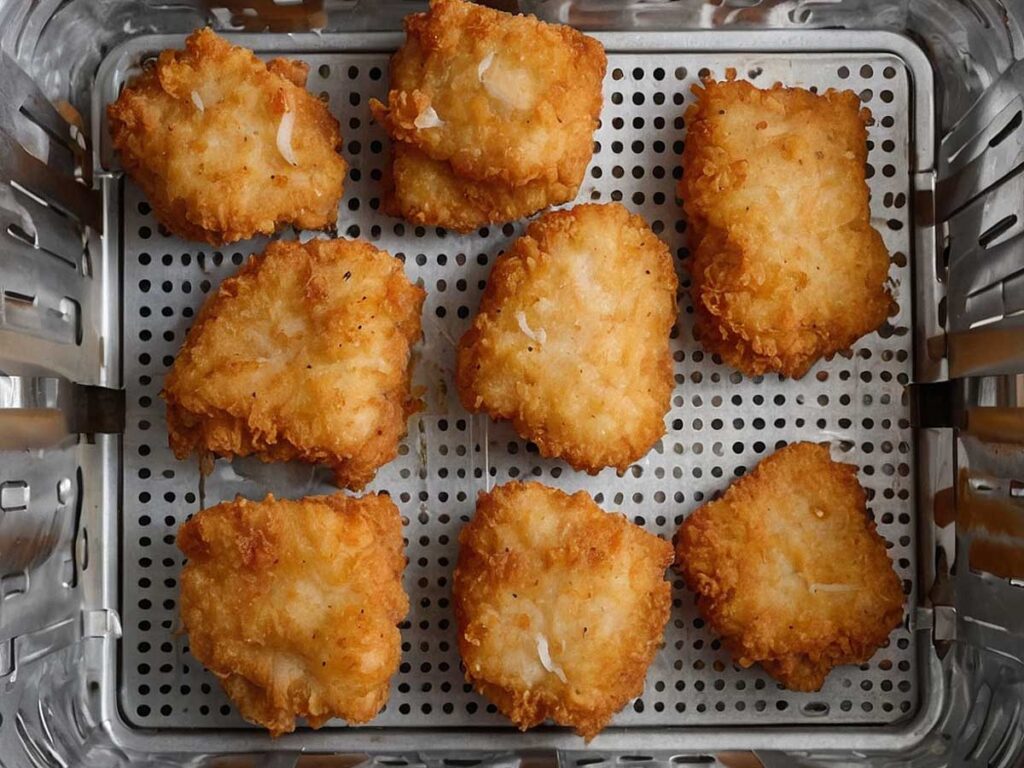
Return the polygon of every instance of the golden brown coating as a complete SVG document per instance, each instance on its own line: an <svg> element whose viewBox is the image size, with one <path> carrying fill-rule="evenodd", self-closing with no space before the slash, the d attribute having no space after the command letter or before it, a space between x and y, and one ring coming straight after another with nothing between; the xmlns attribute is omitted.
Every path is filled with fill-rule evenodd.
<svg viewBox="0 0 1024 768"><path fill-rule="evenodd" d="M144 191L159 221L179 237L218 244L270 233L288 224L304 229L320 229L335 225L347 167L339 153L341 138L338 123L324 103L304 90L308 66L300 62L277 58L266 65L247 49L230 44L207 28L190 34L183 51L168 50L161 53L158 62L129 84L108 110L110 133L125 169Z"/></svg>
<svg viewBox="0 0 1024 768"><path fill-rule="evenodd" d="M849 348L858 338L877 329L885 320L893 302L885 286L890 262L883 240L870 224L869 192L865 177L868 110L862 110L857 96L850 91L815 94L803 89L777 86L762 91L743 81L706 82L686 114L687 132L679 190L690 225L691 273L696 335L706 349L750 376L772 371L799 379L820 358Z"/></svg>
<svg viewBox="0 0 1024 768"><path fill-rule="evenodd" d="M462 403L470 411L484 410L497 419L510 419L519 435L535 442L543 456L561 457L575 468L594 473L609 465L622 470L644 455L664 433L664 416L670 406L673 376L669 336L676 319L677 279L669 252L640 216L630 214L622 205L584 205L543 215L496 261L474 322L458 345L456 383Z"/></svg>
<svg viewBox="0 0 1024 768"><path fill-rule="evenodd" d="M886 552L886 544L867 515L864 489L858 483L856 466L833 462L825 445L797 442L764 459L751 474L732 484L723 497L698 509L681 526L676 543L676 563L688 586L698 594L698 608L742 667L759 661L766 671L792 690L818 691L833 666L866 662L902 621L904 600L901 583Z"/></svg>
<svg viewBox="0 0 1024 768"><path fill-rule="evenodd" d="M388 698L390 678L400 664L400 633L396 626L408 612L408 599L400 583L406 560L403 550L402 525L398 510L388 497L371 494L357 499L342 494L281 501L270 495L258 503L240 498L201 511L180 527L177 542L188 560L181 574L181 614L192 655L218 677L243 717L268 729L274 737L295 730L295 717L305 717L314 729L337 716L355 725L374 718Z"/></svg>
<svg viewBox="0 0 1024 768"><path fill-rule="evenodd" d="M386 214L399 217L416 224L443 227L461 232L468 232L490 223L513 221L532 214L550 205L564 202L575 197L578 186L537 180L513 188L493 181L479 181L461 178L454 173L447 162L432 159L416 147L394 141L391 150L391 177L382 201L382 209Z"/></svg>
<svg viewBox="0 0 1024 768"><path fill-rule="evenodd" d="M363 241L313 240L305 244L275 241L223 284L202 308L165 382L163 396L167 402L170 445L179 459L203 451L227 457L255 454L265 461L299 460L330 465L339 485L358 489L370 481L379 467L394 458L409 415L420 406L410 393L410 348L421 336L420 314L425 291L407 281L401 261Z"/></svg>
<svg viewBox="0 0 1024 768"><path fill-rule="evenodd" d="M388 105L371 99L371 111L395 142L416 151L397 154L393 171L394 189L384 208L416 221L466 231L493 221L508 221L575 197L594 149L592 139L600 114L606 58L601 43L567 26L542 23L532 16L516 16L462 0L432 0L428 12L410 15L405 21L406 41L393 57ZM444 188L443 200L435 202L432 187L437 182Z"/></svg>
<svg viewBox="0 0 1024 768"><path fill-rule="evenodd" d="M607 58L600 43L568 26L542 23L532 16L512 15L463 0L432 0L429 12L411 15L405 20L406 42L391 61L389 105L371 102L375 116L393 138L414 145L435 159L448 161L458 175L477 180L500 179L513 186L540 179L578 185L592 154L592 136L602 104L601 87Z"/></svg>
<svg viewBox="0 0 1024 768"><path fill-rule="evenodd" d="M606 513L583 491L570 495L538 483L513 482L479 495L475 517L463 528L453 583L454 606L459 629L459 646L468 679L523 731L548 719L572 727L589 741L629 700L642 692L647 669L660 646L671 605L670 584L663 578L672 558L672 545L614 513Z"/></svg>

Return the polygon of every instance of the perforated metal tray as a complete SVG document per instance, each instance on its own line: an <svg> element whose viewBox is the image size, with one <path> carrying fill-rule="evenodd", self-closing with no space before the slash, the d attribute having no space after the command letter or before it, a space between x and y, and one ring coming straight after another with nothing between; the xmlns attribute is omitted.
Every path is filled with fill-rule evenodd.
<svg viewBox="0 0 1024 768"><path fill-rule="evenodd" d="M369 116L367 100L385 95L389 52L401 41L396 35L236 36L262 54L293 55L310 63L309 89L326 99L341 123L350 174L341 208L339 234L366 239L404 259L409 276L428 290L414 380L426 388L426 410L412 419L398 459L382 469L372 487L390 492L405 516L409 563L404 580L413 606L403 630L403 660L386 709L369 728L347 728L340 722L284 740L326 739L337 748L580 748L583 742L560 728L519 734L462 680L450 602L450 582L460 526L472 515L477 491L514 478L534 478L566 490L587 489L604 507L619 510L654 533L670 539L684 517L786 441L830 440L835 457L858 465L871 508L908 595L908 619L867 665L838 668L818 694L786 692L759 668L738 669L696 613L693 597L674 576L672 617L643 692L593 744L646 751L682 743L771 744L779 748L893 746L921 718L928 682L915 642L916 564L913 436L903 387L912 377L914 338L912 331L912 175L930 159L930 75L921 52L898 35L820 31L808 33L599 34L610 53L604 107L593 160L576 202L617 200L644 216L681 261L686 255L685 223L675 194L684 130L682 114L702 73L724 77L727 67L758 84L853 89L873 112L868 172L874 221L893 256L890 276L899 311L881 331L860 340L850 354L819 363L801 382L770 376L746 379L703 352L692 338L688 283L681 269L680 318L672 339L677 383L663 441L619 478L611 469L593 478L541 457L506 426L464 413L451 386L454 344L470 322L494 259L524 225L485 228L466 237L407 224L377 213L379 181L386 164L388 142ZM123 631L119 657L118 704L128 729L149 729L227 748L253 738L212 677L189 655L176 613L181 555L173 543L178 524L200 507L241 495L334 493L326 473L300 465L265 465L255 460L219 461L202 488L196 463L176 461L168 447L159 388L200 304L264 239L216 249L170 237L159 227L138 188L125 181L118 196L121 223L123 371L128 411L124 440L119 572ZM98 74L96 105L104 106L143 56L183 42L181 37L142 37L111 53ZM94 116L102 168L118 173L99 110Z"/></svg>

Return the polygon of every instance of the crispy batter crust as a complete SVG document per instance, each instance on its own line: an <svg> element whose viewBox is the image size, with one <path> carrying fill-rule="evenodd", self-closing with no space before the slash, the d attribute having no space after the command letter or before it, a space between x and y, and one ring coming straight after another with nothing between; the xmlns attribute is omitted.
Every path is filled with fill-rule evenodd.
<svg viewBox="0 0 1024 768"><path fill-rule="evenodd" d="M606 58L601 43L567 26L542 23L532 16L515 16L461 0L432 0L429 12L406 17L406 42L392 58L388 105L371 99L372 112L395 142L403 147L393 160L393 190L385 200L385 209L414 221L466 231L491 222L508 221L575 198L593 151L592 137L600 114Z"/></svg>
<svg viewBox="0 0 1024 768"><path fill-rule="evenodd" d="M541 216L495 263L474 322L458 345L456 383L462 404L470 411L484 410L497 419L509 419L520 435L535 442L543 455L563 458L575 468L594 473L609 465L622 470L644 455L664 433L664 416L670 405L673 377L669 335L676 318L677 277L667 248L641 219L618 204L586 205Z"/></svg>
<svg viewBox="0 0 1024 768"><path fill-rule="evenodd" d="M646 671L660 646L671 605L670 587L663 575L672 558L671 545L616 514L603 512L585 491L570 495L537 483L510 483L478 495L476 516L461 531L459 556L453 583L454 606L459 628L459 646L468 679L523 731L548 719L572 727L588 740L597 734L629 700L642 692Z"/></svg>
<svg viewBox="0 0 1024 768"><path fill-rule="evenodd" d="M425 291L407 281L401 261L363 241L313 240L303 245L293 242L272 242L262 255L255 256L204 305L164 384L170 444L178 458L205 451L226 457L255 454L265 461L300 460L331 465L339 485L358 489L370 481L379 467L394 458L409 415L420 406L410 393L410 347L421 335L420 314Z"/></svg>
<svg viewBox="0 0 1024 768"><path fill-rule="evenodd" d="M602 104L601 87L607 58L599 42L565 25L546 24L531 16L516 16L462 0L432 0L429 12L410 15L404 23L408 41L392 58L389 104L370 102L375 116L393 138L416 146L432 158L448 161L459 176L479 180L500 179L513 186L538 179L578 185L592 153L592 136ZM417 120L428 107L434 109L440 125L417 127Z"/></svg>
<svg viewBox="0 0 1024 768"><path fill-rule="evenodd" d="M743 81L706 82L686 114L687 132L679 190L690 225L691 273L696 335L706 349L750 376L773 371L799 379L820 358L849 348L858 338L877 329L889 314L893 301L885 287L890 260L881 236L872 228L865 173L868 112L852 92L829 91L820 96L799 88L758 89Z"/></svg>
<svg viewBox="0 0 1024 768"><path fill-rule="evenodd" d="M405 563L400 515L388 497L373 494L357 499L338 494L290 501L267 496L261 503L239 498L202 511L180 527L177 544L188 559L181 575L181 613L192 655L216 675L245 718L268 729L274 737L295 730L295 717L305 717L314 729L335 716L362 724L374 718L388 698L390 678L400 662L400 633L396 626L408 612L408 600L400 582Z"/></svg>
<svg viewBox="0 0 1024 768"><path fill-rule="evenodd" d="M491 223L513 221L532 214L548 206L572 200L576 195L578 186L537 180L513 188L495 181L475 181L457 176L447 162L432 159L414 146L394 141L391 156L391 179L382 199L382 209L386 214L400 217L417 224L443 227L460 232L469 232Z"/></svg>
<svg viewBox="0 0 1024 768"><path fill-rule="evenodd" d="M306 64L279 58L265 64L247 49L231 45L207 28L192 33L183 51L162 51L157 63L128 85L108 111L111 138L125 168L144 191L160 223L183 238L218 244L271 233L288 223L304 229L321 229L335 224L347 167L339 152L342 140L338 124L324 103L305 91ZM286 111L295 114L290 144L297 164L293 167L277 147L278 130Z"/></svg>
<svg viewBox="0 0 1024 768"><path fill-rule="evenodd" d="M806 442L787 446L761 462L751 474L733 483L722 498L698 509L681 525L676 542L676 563L688 586L698 594L698 607L742 667L757 662L791 690L818 691L833 666L866 662L902 621L904 597L900 582L886 551L886 543L867 514L865 494L857 479L857 467L832 461L827 447Z"/></svg>

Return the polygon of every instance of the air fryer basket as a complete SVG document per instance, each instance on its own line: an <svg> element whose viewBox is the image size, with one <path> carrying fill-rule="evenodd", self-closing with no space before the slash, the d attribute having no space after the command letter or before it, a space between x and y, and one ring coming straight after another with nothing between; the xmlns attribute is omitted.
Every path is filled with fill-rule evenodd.
<svg viewBox="0 0 1024 768"><path fill-rule="evenodd" d="M691 337L685 280L673 345L677 386L664 440L620 478L610 470L590 479L544 459L506 427L464 412L449 387L453 345L475 308L492 259L523 226L490 227L467 236L404 224L375 211L386 142L365 109L368 97L382 95L402 15L422 8L419 2L136 3L119 0L0 0L0 482L0 765L385 765L644 762L829 763L1011 765L1024 754L1024 63L1024 9L988 0L897 2L528 0L495 4L572 24L600 36L610 55L596 154L578 200L619 200L643 215L682 259L686 226L673 193L690 87L705 70L721 77L729 67L755 82L854 89L873 111L868 170L873 217L893 255L892 286L900 308L885 327L797 382L768 377L747 380L703 354ZM102 112L141 61L205 23L263 55L287 54L311 63L309 89L324 94L342 125L350 173L338 234L369 239L405 260L408 274L429 290L415 380L428 394L396 461L382 469L374 487L388 490L403 511L410 562L404 579L414 607L403 630L403 660L387 709L369 727L305 729L276 741L243 723L178 632L176 527L205 500L331 492L323 473L307 468L221 461L202 485L196 466L170 456L157 392L196 308L263 240L215 249L175 239L162 230L111 152ZM670 538L682 517L784 441L830 439L835 456L856 464L908 596L907 621L868 665L838 668L818 694L788 693L757 669L737 670L694 611L692 595L676 582L672 619L643 693L589 746L562 728L516 732L462 681L448 601L458 530L471 513L477 490L518 477L589 492L650 530Z"/></svg>

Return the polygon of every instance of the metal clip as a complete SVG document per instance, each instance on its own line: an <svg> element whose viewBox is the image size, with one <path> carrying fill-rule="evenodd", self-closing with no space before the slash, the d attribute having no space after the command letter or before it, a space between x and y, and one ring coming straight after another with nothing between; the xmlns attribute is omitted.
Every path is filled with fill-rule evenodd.
<svg viewBox="0 0 1024 768"><path fill-rule="evenodd" d="M957 611L953 606L941 605L935 605L932 610L932 633L934 640L938 642L955 640L957 636Z"/></svg>
<svg viewBox="0 0 1024 768"><path fill-rule="evenodd" d="M108 609L95 609L82 611L82 637L110 637L118 640L122 635L122 628L119 616L116 611Z"/></svg>
<svg viewBox="0 0 1024 768"><path fill-rule="evenodd" d="M59 443L68 435L84 434L123 433L125 425L125 391L90 385L84 385L62 379L47 377L38 378L0 375L0 422L5 425L0 431L0 450L20 450L49 447Z"/></svg>

